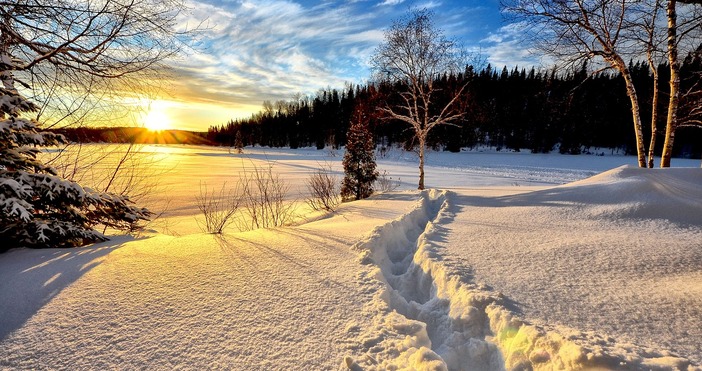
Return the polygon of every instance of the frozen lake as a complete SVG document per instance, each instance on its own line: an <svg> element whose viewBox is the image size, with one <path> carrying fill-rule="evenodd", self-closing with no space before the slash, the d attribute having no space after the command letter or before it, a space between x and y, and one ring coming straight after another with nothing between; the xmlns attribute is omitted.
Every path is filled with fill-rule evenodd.
<svg viewBox="0 0 702 371"><path fill-rule="evenodd" d="M140 368L329 369L376 370L392 368L468 370L537 369L698 369L702 352L702 244L702 171L697 160L674 160L674 164L688 169L637 169L634 157L538 155L518 153L430 153L427 168L428 191L415 192L416 162L412 155L397 150L378 160L380 170L402 180L400 191L342 204L336 211L301 219L293 226L213 235L199 231L196 200L201 183L214 187L232 183L255 166L270 167L290 185L289 202L305 198L305 179L323 163L341 171L341 154L325 150L246 149L244 155L230 154L226 148L167 146L142 146L134 164L145 164L134 177L155 186L143 202L161 214L139 237L121 236L111 241L77 249L11 250L0 258L0 320L0 368ZM117 164L121 146L108 159Z"/></svg>

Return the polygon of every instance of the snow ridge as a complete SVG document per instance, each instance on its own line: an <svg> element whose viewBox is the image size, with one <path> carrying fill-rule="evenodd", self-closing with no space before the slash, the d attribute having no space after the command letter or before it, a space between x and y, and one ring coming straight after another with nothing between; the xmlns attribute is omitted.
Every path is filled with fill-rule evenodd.
<svg viewBox="0 0 702 371"><path fill-rule="evenodd" d="M345 365L352 370L408 369L425 370L576 369L599 368L605 369L696 370L690 361L664 352L640 348L632 344L617 344L613 339L565 328L546 328L522 321L504 296L472 280L470 273L458 272L441 254L441 242L446 234L445 226L453 221L455 209L452 205L453 192L429 190L422 192L417 206L407 214L374 230L370 236L352 247L359 252L360 261L369 268L358 275L358 280L375 298L364 306L364 314L372 318L370 327L362 330L350 325L349 332L358 332L357 339L360 345L353 352L362 356L344 358Z"/></svg>

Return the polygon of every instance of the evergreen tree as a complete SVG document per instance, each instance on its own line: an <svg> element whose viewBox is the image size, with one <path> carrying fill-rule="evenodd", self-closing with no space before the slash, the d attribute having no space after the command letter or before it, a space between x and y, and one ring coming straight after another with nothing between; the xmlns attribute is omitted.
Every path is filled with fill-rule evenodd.
<svg viewBox="0 0 702 371"><path fill-rule="evenodd" d="M373 137L368 128L368 121L364 104L359 103L353 113L351 125L347 134L347 139L346 152L343 160L343 164L345 176L342 182L341 191L341 196L344 201L364 199L370 196L373 192L373 184L378 176L375 158Z"/></svg>
<svg viewBox="0 0 702 371"><path fill-rule="evenodd" d="M0 92L0 210L0 242L0 252L15 247L71 247L108 239L93 228L98 225L121 230L131 230L141 220L147 220L151 214L148 210L132 206L127 197L93 191L74 182L60 178L54 169L44 164L37 156L40 152L39 147L55 145L65 142L65 138L58 134L39 132L35 121L19 116L39 110L37 106L23 97L13 87L10 78L6 77Z"/></svg>
<svg viewBox="0 0 702 371"><path fill-rule="evenodd" d="M236 153L241 154L243 153L243 146L244 148L242 136L241 129L240 129L236 131L234 144L235 150L236 148Z"/></svg>

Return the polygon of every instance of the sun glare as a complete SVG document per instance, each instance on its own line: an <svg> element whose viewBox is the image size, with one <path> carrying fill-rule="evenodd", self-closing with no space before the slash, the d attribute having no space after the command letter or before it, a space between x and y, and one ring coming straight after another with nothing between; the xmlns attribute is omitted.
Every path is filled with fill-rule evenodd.
<svg viewBox="0 0 702 371"><path fill-rule="evenodd" d="M143 123L146 128L150 130L155 131L167 130L171 128L169 116L161 109L157 107L151 107L147 115L143 118Z"/></svg>

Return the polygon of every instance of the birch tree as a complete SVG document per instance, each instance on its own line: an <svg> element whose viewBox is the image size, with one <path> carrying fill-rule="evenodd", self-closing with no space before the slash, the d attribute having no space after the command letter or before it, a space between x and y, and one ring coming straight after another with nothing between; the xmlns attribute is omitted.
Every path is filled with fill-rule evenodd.
<svg viewBox="0 0 702 371"><path fill-rule="evenodd" d="M401 121L410 125L418 142L419 152L419 178L418 189L425 189L425 174L424 169L427 138L430 131L438 125L450 124L461 118L463 114L457 105L466 88L466 83L453 91L440 93L449 96L448 103L438 104L438 89L433 82L444 72L456 72L461 68L462 56L456 42L445 37L442 31L435 27L432 20L433 14L425 9L414 12L404 19L395 22L390 29L385 32L384 42L377 48L371 62L377 77L403 87L397 93L400 103L396 105L387 104L380 108L387 118Z"/></svg>
<svg viewBox="0 0 702 371"><path fill-rule="evenodd" d="M664 38L661 34L661 29L658 24L661 17L661 12L663 8L663 0L654 0L645 9L643 13L636 17L635 25L640 25L643 31L643 37L639 38L639 42L646 49L646 59L653 78L652 85L651 120L651 136L649 144L647 164L649 168L653 168L656 143L658 133L659 99L660 95L659 86L659 66L666 54L660 47Z"/></svg>
<svg viewBox="0 0 702 371"><path fill-rule="evenodd" d="M672 155L676 129L679 125L678 116L681 95L680 88L680 71L679 50L686 37L697 36L702 26L702 16L699 12L700 5L702 5L702 1L698 0L680 0L679 3L686 4L690 6L684 13L681 20L678 16L678 1L674 0L668 0L666 6L667 32L667 53L670 72L670 77L669 84L670 88L668 109L666 123L666 129L665 140L661 157L661 167L669 167ZM697 9L691 7L697 4Z"/></svg>
<svg viewBox="0 0 702 371"><path fill-rule="evenodd" d="M647 167L646 154L638 96L625 57L633 53L629 17L636 13L641 13L636 8L643 3L624 0L515 0L503 4L508 11L515 16L517 20L529 25L527 31L542 49L562 60L573 62L584 59L599 59L620 73L624 80L627 93L630 101L632 118L636 144L638 165L642 167Z"/></svg>
<svg viewBox="0 0 702 371"><path fill-rule="evenodd" d="M669 95L666 119L665 139L661 160L661 167L669 167L672 154L676 129L680 126L679 117L681 94L696 96L699 91L680 92L680 50L692 50L699 46L699 38L702 28L702 0L659 0L641 1L619 0L515 0L503 5L520 20L530 22L529 33L546 51L560 59L600 58L623 76L631 103L639 166L652 168L657 132L658 100L658 56L665 55L670 70ZM646 161L638 98L625 61L626 57L638 58L645 54L654 76L654 98L652 110L652 136ZM645 38L640 36L643 27ZM665 21L659 22L662 17Z"/></svg>

